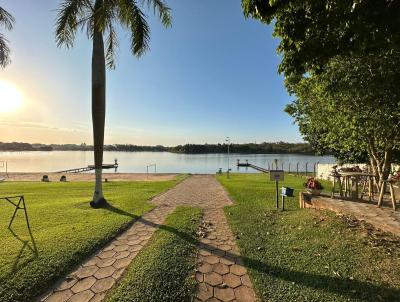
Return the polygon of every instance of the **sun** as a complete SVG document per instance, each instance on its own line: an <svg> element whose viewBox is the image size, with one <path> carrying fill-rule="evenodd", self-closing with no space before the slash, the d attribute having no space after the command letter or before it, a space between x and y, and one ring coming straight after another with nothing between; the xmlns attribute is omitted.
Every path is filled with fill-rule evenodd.
<svg viewBox="0 0 400 302"><path fill-rule="evenodd" d="M13 84L9 82L1 80L0 81L0 113L4 113L13 112L20 108L22 104L23 100L22 94L20 90Z"/></svg>

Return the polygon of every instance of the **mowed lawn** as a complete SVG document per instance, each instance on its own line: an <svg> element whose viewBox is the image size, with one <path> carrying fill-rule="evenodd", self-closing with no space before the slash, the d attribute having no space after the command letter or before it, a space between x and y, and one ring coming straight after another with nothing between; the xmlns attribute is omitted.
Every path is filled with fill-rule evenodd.
<svg viewBox="0 0 400 302"><path fill-rule="evenodd" d="M400 301L400 242L398 238L376 232L362 224L351 222L330 212L298 208L298 194L303 188L304 178L285 175L284 185L295 188L296 197L286 202L288 210L284 212L275 210L275 183L269 181L266 175L258 174L242 175L234 174L228 179L223 175L218 177L236 203L232 206L228 206L225 210L229 223L235 234L243 257L259 297L263 301Z"/></svg>
<svg viewBox="0 0 400 302"><path fill-rule="evenodd" d="M197 241L197 237L196 233L200 224L201 210L198 208L182 207L178 207L166 220L164 224L158 229L147 245L132 262L124 278L117 288L109 295L107 301L112 302L128 302L132 301L153 302L177 302L192 301L196 283L194 278L195 258Z"/></svg>
<svg viewBox="0 0 400 302"><path fill-rule="evenodd" d="M7 196L19 194L25 195L32 235L31 237L28 231L22 211L17 216L10 231L7 227L14 209L4 201L0 201L0 301L4 302L29 301L49 288L55 280L64 275L129 225L132 220L153 208L151 204L147 202L150 198L174 186L183 177L179 177L175 180L155 182L110 182L104 184L104 193L111 205L108 209L91 209L89 203L93 190L93 183L80 182L70 183L11 183L5 182L0 184L0 196Z"/></svg>

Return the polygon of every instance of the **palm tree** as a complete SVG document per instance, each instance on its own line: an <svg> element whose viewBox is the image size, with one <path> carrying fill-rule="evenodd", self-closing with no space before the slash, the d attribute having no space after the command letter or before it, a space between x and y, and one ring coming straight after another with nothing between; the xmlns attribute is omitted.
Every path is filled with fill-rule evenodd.
<svg viewBox="0 0 400 302"><path fill-rule="evenodd" d="M134 56L140 56L148 50L149 46L150 31L149 26L138 2L142 5L147 4L148 8L152 8L155 14L157 13L165 28L171 25L170 8L161 0L63 0L59 8L56 23L56 42L59 47L64 45L68 48L72 47L78 30L85 29L88 36L92 41L92 112L95 170L95 188L93 199L90 203L92 207L99 207L107 205L102 192L102 173L104 138L105 114L106 65L111 69L115 69L115 52L118 44L115 26L120 25L130 33L130 48Z"/></svg>
<svg viewBox="0 0 400 302"><path fill-rule="evenodd" d="M0 67L3 68L10 63L10 49L8 45L8 41L1 32L0 35ZM7 30L12 30L15 20L13 16L1 7L0 8L0 27L4 27Z"/></svg>

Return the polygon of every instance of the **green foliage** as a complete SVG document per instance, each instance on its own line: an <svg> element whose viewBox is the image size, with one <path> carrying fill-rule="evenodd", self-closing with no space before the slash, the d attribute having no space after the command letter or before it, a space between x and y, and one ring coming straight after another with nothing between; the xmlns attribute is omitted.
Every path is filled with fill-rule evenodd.
<svg viewBox="0 0 400 302"><path fill-rule="evenodd" d="M327 65L324 72L304 77L295 87L297 99L286 108L287 112L294 117L300 128L301 132L314 149L322 153L328 150L333 152L340 159L347 161L368 161L368 157L374 150L380 158L384 157L385 151L398 149L400 138L400 90L398 84L400 80L400 72L398 68L400 61L400 53L395 52L389 56L377 54L347 57L336 56Z"/></svg>
<svg viewBox="0 0 400 302"><path fill-rule="evenodd" d="M105 145L103 150L108 151L141 152L141 151L164 152L195 154L212 153L227 153L227 144L190 144L168 147L160 145L152 146L143 146L127 144L115 144L113 145ZM232 153L239 153L248 154L252 153L269 154L315 154L309 143L270 142L272 143L263 142L259 144L255 143L235 144L230 144L230 149ZM49 145L41 144L15 143L4 143L0 142L0 151L50 151L54 150L61 151L93 151L93 145L80 144L82 145L68 144L59 145L53 144Z"/></svg>
<svg viewBox="0 0 400 302"><path fill-rule="evenodd" d="M349 56L383 52L389 54L399 50L400 42L400 17L400 2L384 0L334 0L328 1L316 0L241 0L245 16L250 16L266 23L274 23L274 35L282 39L277 51L283 55L279 70L284 73L289 88L301 78L306 72L318 72L322 70L332 57L339 55Z"/></svg>
<svg viewBox="0 0 400 302"><path fill-rule="evenodd" d="M136 1L128 0L63 0L58 10L58 14L56 22L56 42L59 47L64 45L68 48L73 46L76 34L78 30L85 29L89 38L92 38L95 30L100 32L106 36L106 56L107 66L112 69L115 67L115 58L118 41L115 29L116 23L118 23L129 32L130 36L132 54L139 57L149 49L150 29L144 14ZM171 26L171 21L170 8L165 4L163 0L146 0L140 2L152 8L155 14L157 13L164 26Z"/></svg>
<svg viewBox="0 0 400 302"><path fill-rule="evenodd" d="M191 301L192 296L195 289L195 281L193 276L195 261L196 241L196 232L198 228L201 215L201 210L196 208L182 207L178 207L166 220L147 245L134 260L130 267L121 284L116 288L107 301L120 302L127 301L153 302L166 301Z"/></svg>
<svg viewBox="0 0 400 302"><path fill-rule="evenodd" d="M2 33L0 33L0 67L5 68L5 66L9 64L10 62L10 49L8 43L8 41ZM0 8L0 28L4 28L9 31L13 29L13 24L15 23L15 19L14 18L11 14L1 7Z"/></svg>
<svg viewBox="0 0 400 302"><path fill-rule="evenodd" d="M0 234L0 302L17 302L34 301L35 297L48 289L58 278L62 277L89 256L103 246L119 232L127 227L134 219L153 208L147 200L175 185L179 179L173 181L157 182L112 182L104 183L104 190L109 197L110 208L93 210L89 205L88 198L92 189L92 183L81 182L77 183L14 183L4 182L0 184L0 196L12 196L20 194L25 195L32 235L30 236L22 213L18 214L12 226L13 234L7 227L14 208L1 201ZM37 248L37 255L33 252L34 244Z"/></svg>
<svg viewBox="0 0 400 302"><path fill-rule="evenodd" d="M286 200L287 212L275 211L275 184L267 180L265 175L257 174L232 174L229 179L223 176L217 177L235 200L235 204L225 209L229 224L237 238L238 245L254 286L261 301L344 301L398 301L400 294L400 254L396 238L388 238L395 243L377 244L363 227L348 227L345 220L328 211L320 211L298 208L298 193L303 190L304 178L285 175L285 181L280 184L295 188L295 198ZM328 192L331 184L323 182L324 186Z"/></svg>

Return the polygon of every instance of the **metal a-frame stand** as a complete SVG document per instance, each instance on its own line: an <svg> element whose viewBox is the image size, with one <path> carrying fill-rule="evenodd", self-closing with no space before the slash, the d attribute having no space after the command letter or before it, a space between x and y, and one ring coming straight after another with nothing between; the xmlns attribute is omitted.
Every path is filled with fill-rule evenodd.
<svg viewBox="0 0 400 302"><path fill-rule="evenodd" d="M16 215L18 211L19 210L23 210L25 215L26 222L29 229L30 229L29 221L25 202L23 194L18 196L6 197L0 197L0 200L5 200L11 204L15 207L15 209L9 224L8 227L9 228L10 228ZM17 199L18 199L18 201L14 201Z"/></svg>

